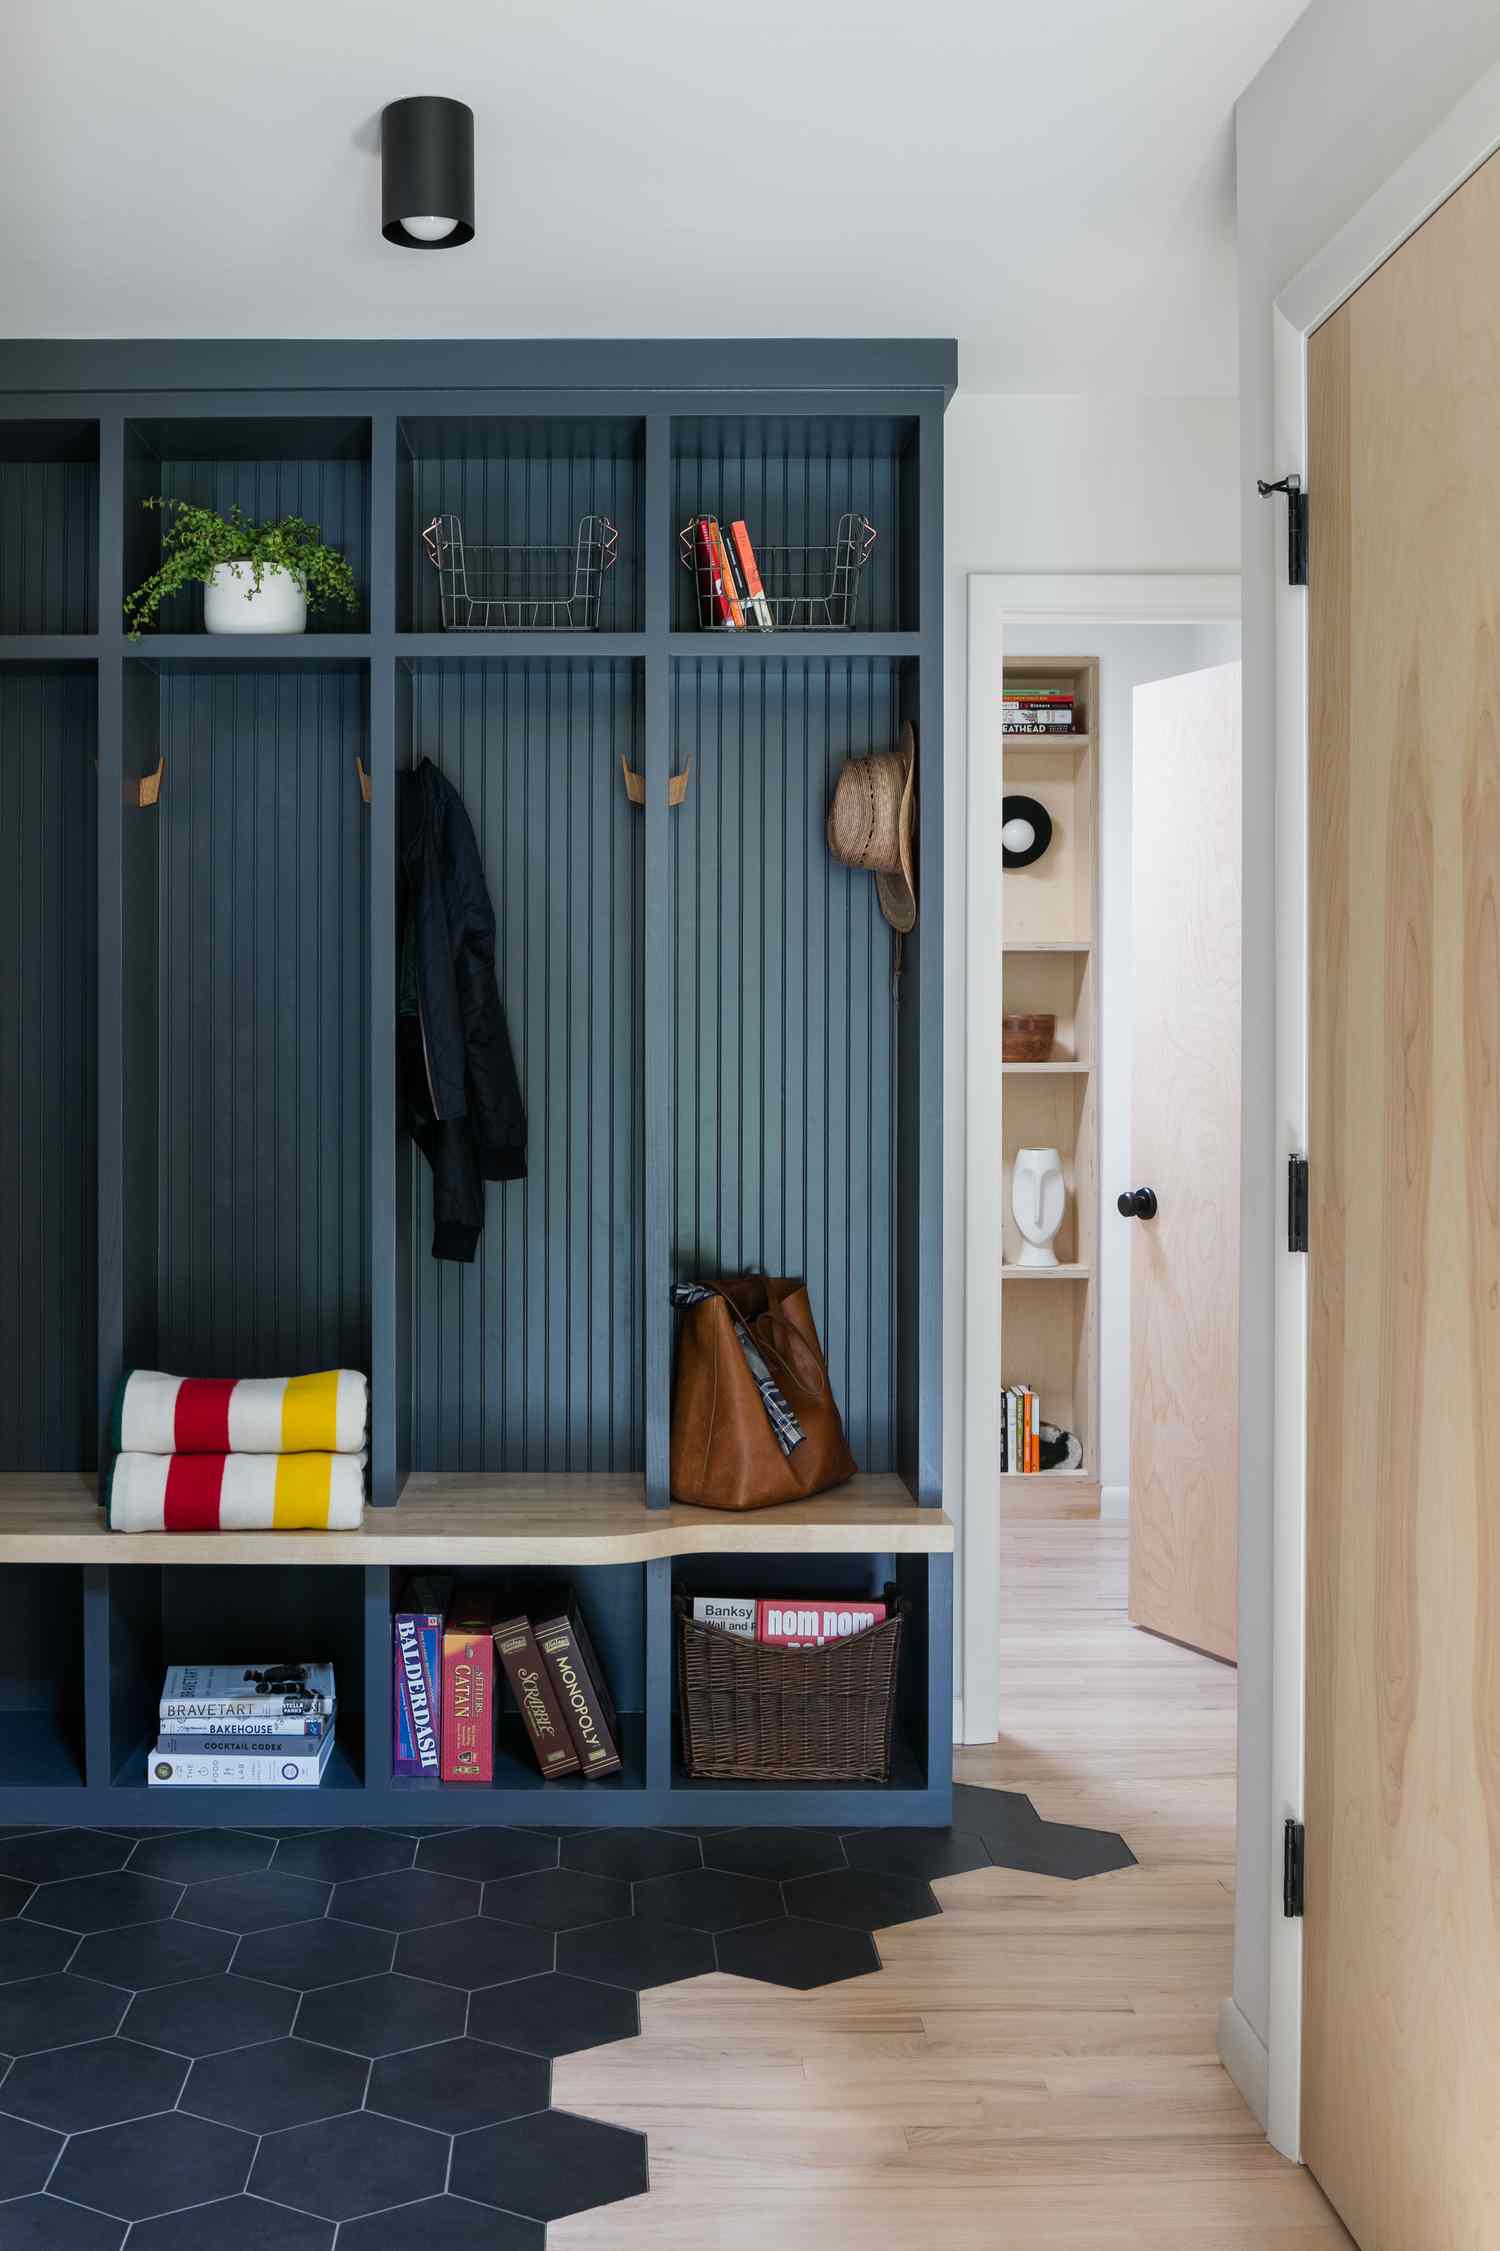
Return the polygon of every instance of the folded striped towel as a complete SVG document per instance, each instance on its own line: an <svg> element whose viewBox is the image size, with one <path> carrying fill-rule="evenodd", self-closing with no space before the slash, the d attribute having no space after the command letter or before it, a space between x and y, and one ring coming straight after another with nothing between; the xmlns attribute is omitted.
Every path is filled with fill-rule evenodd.
<svg viewBox="0 0 1500 2251"><path fill-rule="evenodd" d="M122 1453L116 1456L108 1491L109 1526L113 1532L223 1532L249 1530L357 1530L362 1520L367 1456L316 1451L284 1455Z"/></svg>
<svg viewBox="0 0 1500 2251"><path fill-rule="evenodd" d="M141 1454L260 1455L315 1453L358 1454L367 1442L368 1382L362 1371L336 1370L284 1378L230 1379L181 1378L153 1371L133 1370L125 1377L116 1406L114 1438L119 1452Z"/></svg>

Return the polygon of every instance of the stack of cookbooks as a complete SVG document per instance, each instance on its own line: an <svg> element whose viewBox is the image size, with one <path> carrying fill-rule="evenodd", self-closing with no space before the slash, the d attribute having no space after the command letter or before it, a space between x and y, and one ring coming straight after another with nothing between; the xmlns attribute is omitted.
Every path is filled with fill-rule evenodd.
<svg viewBox="0 0 1500 2251"><path fill-rule="evenodd" d="M1035 683L1018 686L1006 684L1003 703L1003 729L1009 735L1070 734L1076 729L1076 711L1074 689L1064 684Z"/></svg>
<svg viewBox="0 0 1500 2251"><path fill-rule="evenodd" d="M393 1772L400 1780L493 1783L499 1674L504 1674L539 1770L547 1780L580 1775L592 1780L620 1772L619 1723L598 1657L571 1588L529 1589L524 1608L516 1593L420 1578L409 1584L393 1619Z"/></svg>
<svg viewBox="0 0 1500 2251"><path fill-rule="evenodd" d="M712 621L722 629L773 631L774 617L764 589L756 553L745 520L734 520L725 531L714 517L703 515L695 519L693 529L699 588L705 596Z"/></svg>
<svg viewBox="0 0 1500 2251"><path fill-rule="evenodd" d="M325 1774L335 1741L336 1694L332 1664L331 1663L173 1665L165 1676L159 1706L159 1740L147 1766L151 1786L236 1787L317 1787Z"/></svg>
<svg viewBox="0 0 1500 2251"><path fill-rule="evenodd" d="M1014 1384L1005 1390L1002 1401L1003 1409L1001 1436L1001 1474L1035 1473L1040 1470L1041 1419L1039 1397L1028 1384Z"/></svg>

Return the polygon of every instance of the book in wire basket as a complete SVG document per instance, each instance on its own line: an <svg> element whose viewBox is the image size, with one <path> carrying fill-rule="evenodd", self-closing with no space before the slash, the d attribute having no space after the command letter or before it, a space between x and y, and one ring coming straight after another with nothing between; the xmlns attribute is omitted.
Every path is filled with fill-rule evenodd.
<svg viewBox="0 0 1500 2251"><path fill-rule="evenodd" d="M699 627L711 631L805 631L854 629L865 568L878 538L874 525L860 513L841 514L830 539L814 546L754 543L744 522L738 519L725 530L715 516L699 515L682 526L679 535L680 565L693 575Z"/></svg>

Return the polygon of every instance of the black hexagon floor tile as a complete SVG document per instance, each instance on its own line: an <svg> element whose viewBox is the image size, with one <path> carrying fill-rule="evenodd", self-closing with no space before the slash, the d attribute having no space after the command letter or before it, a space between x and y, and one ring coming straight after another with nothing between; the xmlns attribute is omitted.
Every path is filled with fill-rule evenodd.
<svg viewBox="0 0 1500 2251"><path fill-rule="evenodd" d="M413 1868L337 1884L330 1913L342 1919L394 1932L403 1932L477 1915L482 1893L477 1882Z"/></svg>
<svg viewBox="0 0 1500 2251"><path fill-rule="evenodd" d="M32 1886L24 1880L5 1877L0 1877L0 1921L9 1920L19 1915L32 1894Z"/></svg>
<svg viewBox="0 0 1500 2251"><path fill-rule="evenodd" d="M322 1916L328 1910L330 1885L270 1868L248 1874L222 1877L190 1885L177 1909L177 1918L225 1931L247 1934Z"/></svg>
<svg viewBox="0 0 1500 2251"><path fill-rule="evenodd" d="M1002 1865L1013 1869L1073 1881L1135 1866L1135 1855L1117 1833L1043 1821L1029 1844L1015 1844L1008 1850Z"/></svg>
<svg viewBox="0 0 1500 2251"><path fill-rule="evenodd" d="M240 1938L234 1957L237 1973L301 1991L389 1971L396 1946L392 1934L328 1917L284 1926Z"/></svg>
<svg viewBox="0 0 1500 2251"><path fill-rule="evenodd" d="M260 2144L250 2181L251 2193L329 2220L345 2221L437 2195L446 2185L450 2145L447 2137L379 2115L355 2113L267 2136Z"/></svg>
<svg viewBox="0 0 1500 2251"><path fill-rule="evenodd" d="M131 1996L118 1988L68 1974L49 1974L0 1987L0 2050L18 2057L29 2052L110 2036L117 2031Z"/></svg>
<svg viewBox="0 0 1500 2251"><path fill-rule="evenodd" d="M486 2040L552 2059L639 2035L639 2005L634 1992L558 1972L473 1993L469 2013L469 2032Z"/></svg>
<svg viewBox="0 0 1500 2251"><path fill-rule="evenodd" d="M637 1918L667 1920L695 1930L712 1933L766 1920L785 1912L781 1888L777 1883L716 1870L699 1869L639 1882L634 1888L634 1907Z"/></svg>
<svg viewBox="0 0 1500 2251"><path fill-rule="evenodd" d="M269 1840L235 1830L206 1829L179 1833L168 1832L136 1845L129 1860L132 1872L157 1876L169 1881L192 1885L209 1879L249 1874L267 1867L274 1849Z"/></svg>
<svg viewBox="0 0 1500 2251"><path fill-rule="evenodd" d="M156 1987L220 1973L227 1969L236 1947L234 1935L187 1923L165 1921L97 1933L80 1941L69 1967L77 1974L143 1992Z"/></svg>
<svg viewBox="0 0 1500 2251"><path fill-rule="evenodd" d="M132 2222L237 2195L244 2186L256 2148L254 2137L174 2112L71 2136L48 2183L52 2194Z"/></svg>
<svg viewBox="0 0 1500 2251"><path fill-rule="evenodd" d="M455 2137L450 2182L454 2193L545 2222L646 2193L649 2185L646 2140L642 2134L567 2112L554 2110Z"/></svg>
<svg viewBox="0 0 1500 2251"><path fill-rule="evenodd" d="M637 1992L705 1973L714 1967L713 1941L705 1934L668 1923L630 1918L561 1934L557 1942L557 1967L565 1972Z"/></svg>
<svg viewBox="0 0 1500 2251"><path fill-rule="evenodd" d="M68 1962L79 1942L74 1934L15 1919L0 1923L0 1984L60 1971Z"/></svg>
<svg viewBox="0 0 1500 2251"><path fill-rule="evenodd" d="M33 2195L7 2205L4 2211L5 2251L118 2251L125 2237L125 2223L47 2195Z"/></svg>
<svg viewBox="0 0 1500 2251"><path fill-rule="evenodd" d="M184 2112L260 2135L311 2123L361 2107L369 2068L365 2060L300 2039L284 2038L211 2056L193 2063L179 2106Z"/></svg>
<svg viewBox="0 0 1500 2251"><path fill-rule="evenodd" d="M335 2233L333 2224L253 2196L243 2195L136 2224L128 2240L139 2251L332 2251Z"/></svg>
<svg viewBox="0 0 1500 2251"><path fill-rule="evenodd" d="M472 2037L462 2037L381 2059L373 2066L366 2101L367 2109L444 2133L458 2133L545 2110L549 2100L550 2066L543 2059Z"/></svg>
<svg viewBox="0 0 1500 2251"><path fill-rule="evenodd" d="M97 1874L123 1868L133 1849L127 1840L89 1829L69 1828L39 1831L29 1836L0 1846L0 1874L29 1885Z"/></svg>
<svg viewBox="0 0 1500 2251"><path fill-rule="evenodd" d="M745 1829L722 1832L703 1841L704 1865L733 1873L775 1880L797 1877L841 1868L846 1864L843 1847L837 1834L780 1828L759 1830Z"/></svg>
<svg viewBox="0 0 1500 2251"><path fill-rule="evenodd" d="M414 1849L412 1840L392 1833L367 1829L350 1828L308 1832L279 1841L275 1848L274 1870L336 1883L411 1867Z"/></svg>
<svg viewBox="0 0 1500 2251"><path fill-rule="evenodd" d="M791 1915L872 1932L893 1925L940 1914L941 1910L927 1883L857 1870L845 1870L793 1880L785 1885L786 1906Z"/></svg>
<svg viewBox="0 0 1500 2251"><path fill-rule="evenodd" d="M556 1843L520 1830L498 1829L452 1831L449 1835L424 1839L417 1846L417 1867L435 1872L482 1882L556 1867L558 1855Z"/></svg>
<svg viewBox="0 0 1500 2251"><path fill-rule="evenodd" d="M404 1933L396 1943L395 1969L407 1975L469 1990L544 1973L554 1967L554 1940L550 1934L485 1916Z"/></svg>
<svg viewBox="0 0 1500 2251"><path fill-rule="evenodd" d="M406 2247L431 2244L435 2251L544 2251L547 2230L539 2223L450 2195L443 2195L357 2221L345 2222L339 2233L340 2251L406 2251Z"/></svg>
<svg viewBox="0 0 1500 2251"><path fill-rule="evenodd" d="M669 1831L640 1829L589 1830L563 1839L559 1853L563 1866L624 1881L634 1881L702 1866L702 1853L698 1841Z"/></svg>
<svg viewBox="0 0 1500 2251"><path fill-rule="evenodd" d="M164 1986L135 1997L122 2028L129 2037L183 2056L196 2058L279 2038L290 2032L297 2007L297 1996L285 1989L230 1973Z"/></svg>
<svg viewBox="0 0 1500 2251"><path fill-rule="evenodd" d="M980 1837L955 1830L889 1829L864 1831L844 1836L843 1845L850 1868L924 1881L972 1871L992 1864L990 1852Z"/></svg>
<svg viewBox="0 0 1500 2251"><path fill-rule="evenodd" d="M37 2052L17 2059L7 2075L2 2099L4 2111L65 2134L126 2121L175 2107L188 2069L183 2059L128 2039L110 2038Z"/></svg>
<svg viewBox="0 0 1500 2251"><path fill-rule="evenodd" d="M48 2182L59 2153L65 2147L63 2135L15 2118L0 2115L0 2200L39 2193ZM3 2208L0 2208L0 2224L3 2224Z"/></svg>
<svg viewBox="0 0 1500 2251"><path fill-rule="evenodd" d="M787 1917L725 1933L716 1940L718 1968L725 1973L803 1991L875 1972L882 1966L872 1937L867 1932Z"/></svg>
<svg viewBox="0 0 1500 2251"><path fill-rule="evenodd" d="M466 1996L459 1990L399 1975L385 1975L324 1987L303 1997L297 2020L298 2036L367 2057L378 2057L462 2034L465 2024Z"/></svg>
<svg viewBox="0 0 1500 2251"><path fill-rule="evenodd" d="M25 1918L81 1934L167 1919L173 1914L182 1895L182 1886L123 1870L41 1884L31 1895L22 1911Z"/></svg>
<svg viewBox="0 0 1500 2251"><path fill-rule="evenodd" d="M631 1886L621 1881L568 1868L548 1868L539 1872L494 1881L484 1886L483 1915L556 1932L631 1914Z"/></svg>

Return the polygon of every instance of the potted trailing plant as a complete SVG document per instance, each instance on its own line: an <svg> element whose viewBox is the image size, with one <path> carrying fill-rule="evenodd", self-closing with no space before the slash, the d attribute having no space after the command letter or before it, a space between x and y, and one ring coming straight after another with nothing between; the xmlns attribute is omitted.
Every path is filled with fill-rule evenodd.
<svg viewBox="0 0 1500 2251"><path fill-rule="evenodd" d="M124 603L130 638L139 639L144 627L154 622L163 599L194 583L204 584L204 628L210 633L299 633L305 630L308 607L334 606L357 611L359 596L348 560L322 541L319 527L290 516L260 524L235 506L226 514L182 500L153 496L143 505L165 515L159 567Z"/></svg>

